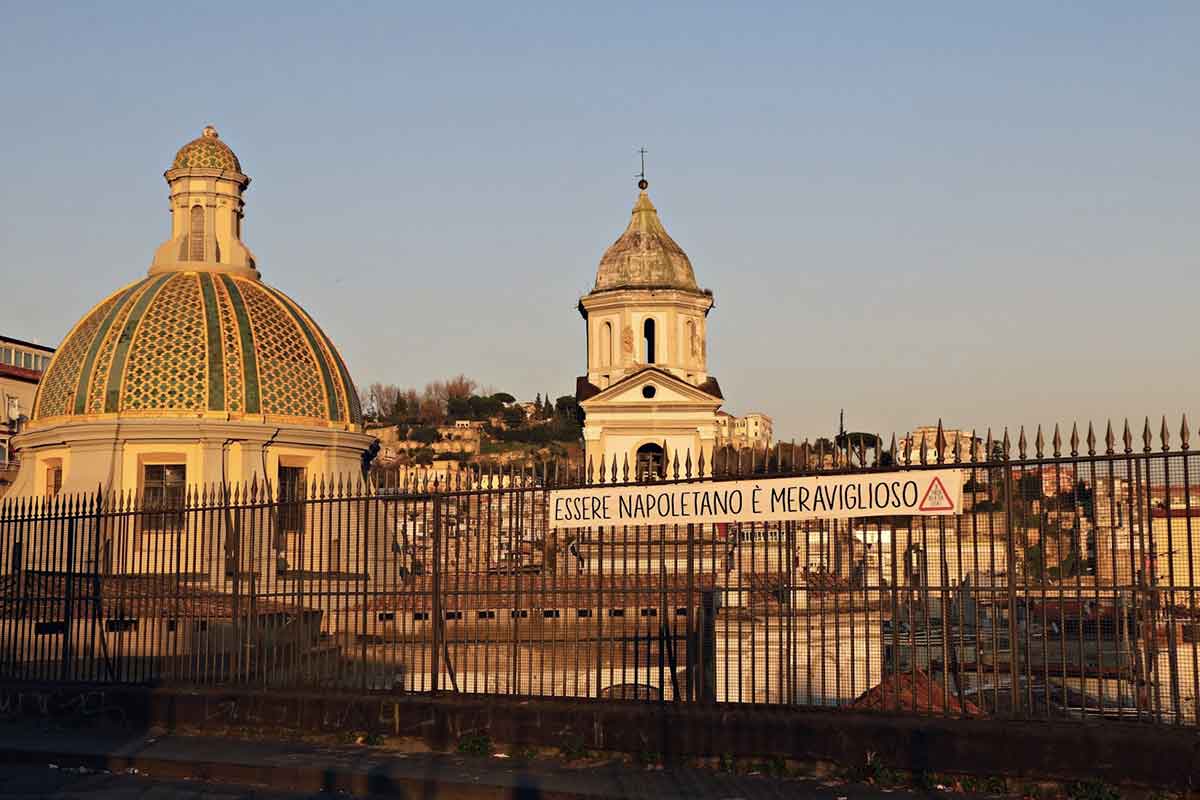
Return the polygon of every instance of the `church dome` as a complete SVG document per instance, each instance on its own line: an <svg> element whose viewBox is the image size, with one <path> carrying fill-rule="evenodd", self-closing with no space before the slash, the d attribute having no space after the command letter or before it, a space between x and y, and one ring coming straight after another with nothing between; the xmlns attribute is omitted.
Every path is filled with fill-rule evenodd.
<svg viewBox="0 0 1200 800"><path fill-rule="evenodd" d="M211 126L205 126L201 136L186 144L178 150L172 165L172 169L210 169L230 171L241 173L241 166L237 157L230 147L220 140L218 132Z"/></svg>
<svg viewBox="0 0 1200 800"><path fill-rule="evenodd" d="M642 190L633 209L631 221L624 232L603 254L598 267L594 292L637 288L676 289L694 292L700 291L688 256L668 234L646 192Z"/></svg>
<svg viewBox="0 0 1200 800"><path fill-rule="evenodd" d="M361 407L348 371L333 344L303 309L282 293L251 277L200 270L154 274L116 292L87 313L63 341L40 383L30 427L82 418L125 417L228 418L324 427L361 426Z"/></svg>

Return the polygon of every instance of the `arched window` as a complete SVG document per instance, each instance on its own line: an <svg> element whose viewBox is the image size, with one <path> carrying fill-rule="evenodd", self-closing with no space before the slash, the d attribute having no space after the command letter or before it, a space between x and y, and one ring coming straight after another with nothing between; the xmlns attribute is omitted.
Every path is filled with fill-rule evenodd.
<svg viewBox="0 0 1200 800"><path fill-rule="evenodd" d="M607 367L611 364L612 358L612 324L609 322L604 322L601 328L600 343L600 366Z"/></svg>
<svg viewBox="0 0 1200 800"><path fill-rule="evenodd" d="M661 445L649 443L638 448L636 455L636 476L638 481L656 480L664 477L664 451Z"/></svg>
<svg viewBox="0 0 1200 800"><path fill-rule="evenodd" d="M656 363L655 324L653 318L647 318L644 323L644 345L645 363L650 364Z"/></svg>
<svg viewBox="0 0 1200 800"><path fill-rule="evenodd" d="M204 211L201 205L194 205L190 211L190 227L189 238L190 242L189 261L204 261Z"/></svg>

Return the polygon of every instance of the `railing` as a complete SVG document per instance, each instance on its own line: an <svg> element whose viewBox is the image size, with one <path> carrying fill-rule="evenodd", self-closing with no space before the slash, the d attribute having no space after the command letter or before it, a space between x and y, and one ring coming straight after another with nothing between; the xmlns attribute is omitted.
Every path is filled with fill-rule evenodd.
<svg viewBox="0 0 1200 800"><path fill-rule="evenodd" d="M7 680L84 681L403 692L435 692L847 708L925 715L1138 720L1177 725L1200 723L1200 582L1200 465L1184 422L1176 450L1164 423L1156 441L1147 422L1136 448L1131 431L1044 436L986 437L890 444L862 436L831 450L801 444L711 457L670 454L661 482L722 480L742 475L857 474L953 467L963 471L964 513L952 516L549 529L547 503L552 488L628 482L630 466L600 457L587 465L459 471L455 475L321 479L296 496L280 498L270 486L192 488L182 508L149 508L134 495L0 500L0 676Z"/></svg>

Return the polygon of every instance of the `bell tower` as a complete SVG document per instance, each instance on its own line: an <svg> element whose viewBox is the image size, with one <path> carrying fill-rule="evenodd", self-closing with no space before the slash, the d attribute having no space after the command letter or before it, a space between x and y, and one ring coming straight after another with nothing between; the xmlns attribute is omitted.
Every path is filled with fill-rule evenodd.
<svg viewBox="0 0 1200 800"><path fill-rule="evenodd" d="M720 388L707 369L707 317L714 304L712 293L699 287L689 257L666 231L648 194L644 174L626 231L602 254L593 290L580 299L578 307L587 327L587 374L580 379L576 394L585 412L584 436L588 455L595 460L602 455L609 464L615 454L619 463L627 459L631 467L648 459L642 457L653 447L666 460L690 454L694 465L703 451L710 464L715 431L715 413L721 402Z"/></svg>

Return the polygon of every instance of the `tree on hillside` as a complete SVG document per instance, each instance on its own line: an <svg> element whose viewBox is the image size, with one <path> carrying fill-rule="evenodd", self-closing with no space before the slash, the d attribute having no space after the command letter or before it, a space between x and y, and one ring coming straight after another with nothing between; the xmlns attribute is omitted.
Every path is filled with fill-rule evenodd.
<svg viewBox="0 0 1200 800"><path fill-rule="evenodd" d="M506 425L510 427L521 427L525 425L527 420L524 410L519 406L514 405L504 409L502 413L502 417Z"/></svg>
<svg viewBox="0 0 1200 800"><path fill-rule="evenodd" d="M378 421L378 416L376 411L371 404L371 396L369 388L365 388L360 385L356 387L365 422L374 422Z"/></svg>
<svg viewBox="0 0 1200 800"><path fill-rule="evenodd" d="M583 411L576 400L574 396L568 395L560 396L555 402L555 419L562 423L568 423L578 428L582 426L583 420Z"/></svg>
<svg viewBox="0 0 1200 800"><path fill-rule="evenodd" d="M836 443L825 437L817 437L812 444L813 452L829 455L836 449Z"/></svg>
<svg viewBox="0 0 1200 800"><path fill-rule="evenodd" d="M375 382L370 385L367 391L367 400L366 407L370 409L370 413L373 418L380 421L390 421L398 400L402 395L402 390L397 385Z"/></svg>
<svg viewBox="0 0 1200 800"><path fill-rule="evenodd" d="M459 375L448 379L444 382L444 386L445 396L447 400L454 398L460 399L467 398L473 395L477 387L477 382L460 373Z"/></svg>
<svg viewBox="0 0 1200 800"><path fill-rule="evenodd" d="M427 391L425 395L420 399L416 415L418 420L427 425L436 425L441 423L445 417L445 406L431 393Z"/></svg>
<svg viewBox="0 0 1200 800"><path fill-rule="evenodd" d="M422 426L411 431L408 438L423 444L429 445L440 440L440 436L436 428L431 426Z"/></svg>

